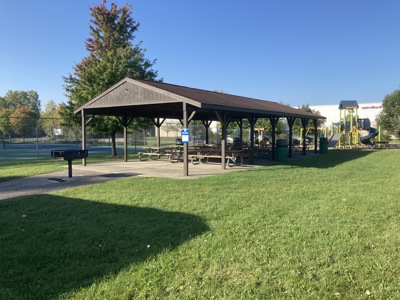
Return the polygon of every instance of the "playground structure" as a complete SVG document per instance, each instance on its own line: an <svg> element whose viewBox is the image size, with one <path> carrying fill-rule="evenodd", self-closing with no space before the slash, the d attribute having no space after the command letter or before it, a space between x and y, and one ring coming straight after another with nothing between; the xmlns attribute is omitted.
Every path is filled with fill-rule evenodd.
<svg viewBox="0 0 400 300"><path fill-rule="evenodd" d="M340 118L339 122L332 125L331 133L332 133L331 137L329 141L328 147L335 147L341 149L349 149L358 148L362 144L370 146L374 146L374 138L378 136L378 140L380 143L380 133L378 129L371 127L371 121L367 118L359 118L358 113L358 102L355 100L344 100L339 103Z"/></svg>

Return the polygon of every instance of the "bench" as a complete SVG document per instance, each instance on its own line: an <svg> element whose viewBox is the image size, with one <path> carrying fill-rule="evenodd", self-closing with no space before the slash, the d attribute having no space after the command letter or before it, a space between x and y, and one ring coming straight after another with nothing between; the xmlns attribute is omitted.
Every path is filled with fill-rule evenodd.
<svg viewBox="0 0 400 300"><path fill-rule="evenodd" d="M222 159L222 155L214 154L198 154L194 155L190 155L192 164L196 165L200 163L208 163L209 158L210 159ZM230 168L237 164L237 158L241 157L240 158L240 163L237 165L241 165L243 162L243 158L242 156L234 155L225 155L226 162Z"/></svg>
<svg viewBox="0 0 400 300"><path fill-rule="evenodd" d="M179 162L183 160L183 150L179 149L166 149L166 151L164 155L168 157L168 160L172 163Z"/></svg>
<svg viewBox="0 0 400 300"><path fill-rule="evenodd" d="M145 161L151 159L158 159L160 158L162 154L161 153L153 152L139 152L139 160L141 161Z"/></svg>

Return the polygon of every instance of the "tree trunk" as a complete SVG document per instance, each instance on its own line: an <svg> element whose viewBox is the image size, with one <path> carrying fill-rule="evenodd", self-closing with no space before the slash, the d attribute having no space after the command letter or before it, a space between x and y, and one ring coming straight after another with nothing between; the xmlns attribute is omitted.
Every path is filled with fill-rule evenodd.
<svg viewBox="0 0 400 300"><path fill-rule="evenodd" d="M111 135L112 145L112 152L111 156L114 157L118 156L117 155L116 142L116 134L114 131Z"/></svg>

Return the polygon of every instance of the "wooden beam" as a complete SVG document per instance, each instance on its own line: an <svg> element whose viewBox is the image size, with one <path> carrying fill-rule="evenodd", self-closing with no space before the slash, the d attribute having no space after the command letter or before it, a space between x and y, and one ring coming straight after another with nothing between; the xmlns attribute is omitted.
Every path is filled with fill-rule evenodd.
<svg viewBox="0 0 400 300"><path fill-rule="evenodd" d="M157 147L160 148L161 146L161 145L160 128L166 119L167 118L163 118L160 122L160 118L156 118L154 119L152 118L150 119L157 128Z"/></svg>
<svg viewBox="0 0 400 300"><path fill-rule="evenodd" d="M87 125L94 119L95 115L92 116L88 119L85 121L86 126Z"/></svg>
<svg viewBox="0 0 400 300"><path fill-rule="evenodd" d="M215 112L215 113L217 117L221 124L222 129L221 146L221 164L223 169L226 169L226 163L225 159L226 151L226 140L227 126L229 122L229 117L227 113L226 112L222 112L222 116L220 112L216 111Z"/></svg>
<svg viewBox="0 0 400 300"><path fill-rule="evenodd" d="M127 116L124 116L123 119L124 137L124 162L127 162L128 160L128 143L127 139L128 131L128 120Z"/></svg>
<svg viewBox="0 0 400 300"><path fill-rule="evenodd" d="M314 153L317 154L318 152L317 145L318 147L318 119L313 119L314 131L315 131L314 134Z"/></svg>
<svg viewBox="0 0 400 300"><path fill-rule="evenodd" d="M248 116L248 120L250 125L250 164L253 164L254 162L254 156L255 142L254 138L255 128L255 124L257 121L257 117L254 117L256 116L252 114Z"/></svg>
<svg viewBox="0 0 400 300"><path fill-rule="evenodd" d="M81 110L82 124L82 150L86 150L86 125L87 125L86 121L86 117L85 110L83 109ZM86 157L82 159L82 165L85 166L86 166Z"/></svg>
<svg viewBox="0 0 400 300"><path fill-rule="evenodd" d="M196 113L196 111L192 111L192 112L189 117L188 120L189 124L191 122L194 117Z"/></svg>
<svg viewBox="0 0 400 300"><path fill-rule="evenodd" d="M243 119L241 119L237 121L237 124L239 128L239 138L240 142L243 142Z"/></svg>
<svg viewBox="0 0 400 300"><path fill-rule="evenodd" d="M302 148L302 154L305 155L306 155L306 134L307 126L309 119L307 118L301 118L302 128L303 126L302 135L302 139L303 143Z"/></svg>
<svg viewBox="0 0 400 300"><path fill-rule="evenodd" d="M201 121L203 124L206 130L206 144L209 144L209 128L212 122L212 121L205 120L201 120Z"/></svg>
<svg viewBox="0 0 400 300"><path fill-rule="evenodd" d="M272 146L271 150L272 152L271 156L272 160L275 160L276 158L276 136L275 138L276 132L276 127L279 120L279 117L270 117L269 119L271 124L272 130Z"/></svg>
<svg viewBox="0 0 400 300"><path fill-rule="evenodd" d="M295 122L296 118L294 117L287 117L287 120L289 128L289 148L288 157L291 158L292 158L293 154L293 126Z"/></svg>

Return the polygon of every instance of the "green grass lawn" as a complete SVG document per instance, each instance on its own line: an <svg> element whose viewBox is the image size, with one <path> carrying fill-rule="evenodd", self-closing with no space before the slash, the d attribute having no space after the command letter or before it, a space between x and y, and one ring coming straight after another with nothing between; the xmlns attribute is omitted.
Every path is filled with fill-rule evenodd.
<svg viewBox="0 0 400 300"><path fill-rule="evenodd" d="M62 160L46 159L40 159L38 160L22 160L14 161L0 162L0 182L2 182L20 178L49 173L65 170L68 165L67 161ZM101 155L96 156L92 156L87 158L87 163L92 163L108 161L123 161L123 157L119 156L115 158L110 158L112 157ZM129 159L137 159L138 155L129 155ZM81 160L79 159L73 161L73 164L81 164Z"/></svg>
<svg viewBox="0 0 400 300"><path fill-rule="evenodd" d="M400 151L396 150L372 151L333 151L328 154L271 166L194 180L179 180L156 178L134 178L58 191L48 195L40 195L0 202L0 299L368 299L400 299L400 174L399 169Z"/></svg>
<svg viewBox="0 0 400 300"><path fill-rule="evenodd" d="M0 182L25 177L41 174L49 173L59 171L65 169L66 162L61 161L57 160L48 160L23 160L15 162L16 161L6 162L0 162Z"/></svg>

